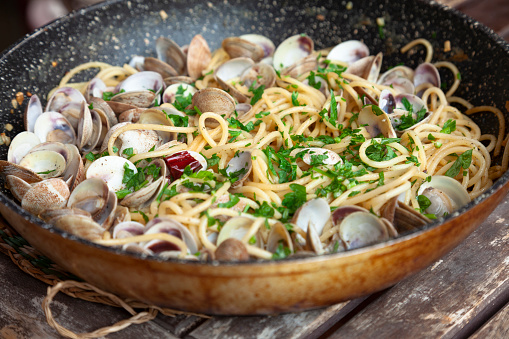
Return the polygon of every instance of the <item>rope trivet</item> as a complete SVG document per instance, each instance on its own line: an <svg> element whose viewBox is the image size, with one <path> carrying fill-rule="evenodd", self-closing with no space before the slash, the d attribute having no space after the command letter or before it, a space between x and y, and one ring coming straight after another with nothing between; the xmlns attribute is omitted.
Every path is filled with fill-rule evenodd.
<svg viewBox="0 0 509 339"><path fill-rule="evenodd" d="M186 315L192 315L202 317L208 317L204 315L163 308L128 299L122 299L115 295L104 291L94 286L84 282L79 278L61 268L35 249L23 238L12 229L2 217L0 217L0 251L6 255L24 272L49 285L46 296L42 304L48 324L56 330L63 336L71 338L95 338L119 331L133 324L140 324L154 319L159 312L167 316ZM77 334L59 325L53 317L50 306L53 299L60 291L72 297L101 304L125 308L133 317L118 322L112 325L87 333ZM134 309L145 309L138 314Z"/></svg>

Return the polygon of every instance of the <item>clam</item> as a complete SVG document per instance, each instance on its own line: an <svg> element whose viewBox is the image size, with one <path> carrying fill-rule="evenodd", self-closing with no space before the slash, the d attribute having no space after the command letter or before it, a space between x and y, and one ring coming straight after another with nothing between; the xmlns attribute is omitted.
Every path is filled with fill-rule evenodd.
<svg viewBox="0 0 509 339"><path fill-rule="evenodd" d="M84 167L82 159L78 149L75 145L66 144L64 145L67 149L66 168L63 174L63 179L68 183L71 190L84 180L85 176Z"/></svg>
<svg viewBox="0 0 509 339"><path fill-rule="evenodd" d="M148 152L159 145L159 136L157 132L153 130L127 130L119 135L117 139L121 142L119 149L119 156L128 156L123 152L128 149L132 149L133 154L140 154Z"/></svg>
<svg viewBox="0 0 509 339"><path fill-rule="evenodd" d="M252 109L252 105L247 103L240 103L235 106L235 112L236 110L238 120L243 121L243 118L246 117L251 110Z"/></svg>
<svg viewBox="0 0 509 339"><path fill-rule="evenodd" d="M76 139L75 131L73 127L65 117L61 114L57 112L45 112L37 118L34 127L34 133L37 135L41 142L50 141L58 141L64 143L70 144L74 144Z"/></svg>
<svg viewBox="0 0 509 339"><path fill-rule="evenodd" d="M134 105L120 102L110 101L105 102L107 103L116 115L119 115L124 112L131 109L139 108L139 107Z"/></svg>
<svg viewBox="0 0 509 339"><path fill-rule="evenodd" d="M303 74L317 69L318 65L318 61L315 55L311 54L301 59L296 63L281 70L281 74L295 78Z"/></svg>
<svg viewBox="0 0 509 339"><path fill-rule="evenodd" d="M138 122L141 115L147 109L143 108L134 108L125 111L121 113L118 117L118 119L119 123L123 123L127 122L132 123L136 123Z"/></svg>
<svg viewBox="0 0 509 339"><path fill-rule="evenodd" d="M86 179L97 178L104 180L110 189L115 192L125 189L126 185L122 181L124 174L125 166L136 173L137 173L136 166L126 159L116 156L105 156L94 161L88 168L86 172Z"/></svg>
<svg viewBox="0 0 509 339"><path fill-rule="evenodd" d="M381 216L387 221L389 225L393 225L397 233L402 233L416 230L421 228L432 221L431 220L413 208L398 200L398 197L394 197L385 204L382 207L380 211ZM393 237L396 235L390 235Z"/></svg>
<svg viewBox="0 0 509 339"><path fill-rule="evenodd" d="M257 88L263 85L266 89L274 86L276 81L276 75L275 71L273 67L269 65L261 63L250 66L242 72L240 79L246 87L250 87Z"/></svg>
<svg viewBox="0 0 509 339"><path fill-rule="evenodd" d="M249 68L254 65L253 59L242 57L244 58L238 58L232 59L224 63L217 68L214 73L214 77L223 89L227 91L241 103L245 102L249 99L228 82L231 80L234 79L240 79L245 70Z"/></svg>
<svg viewBox="0 0 509 339"><path fill-rule="evenodd" d="M77 138L76 142L79 149L81 150L89 140L93 132L94 127L92 121L92 116L88 107L86 107L85 103L81 103L80 114L77 128L76 130L77 134Z"/></svg>
<svg viewBox="0 0 509 339"><path fill-rule="evenodd" d="M216 249L214 253L215 259L221 261L235 262L240 261L249 261L249 255L246 248L245 244L239 240L234 238L228 238L222 242Z"/></svg>
<svg viewBox="0 0 509 339"><path fill-rule="evenodd" d="M143 70L146 71L152 71L158 73L164 78L170 77L172 76L176 76L180 74L176 69L167 63L155 58L151 57L145 57L144 59L143 66Z"/></svg>
<svg viewBox="0 0 509 339"><path fill-rule="evenodd" d="M222 242L230 238L233 238L242 241L243 239L248 233L253 223L253 219L245 217L233 217L226 222L221 229L218 235L217 241L217 245L220 246ZM251 241L255 246L262 247L263 242L258 232Z"/></svg>
<svg viewBox="0 0 509 339"><path fill-rule="evenodd" d="M91 218L91 216L89 212L76 208L69 208L65 207L63 208L53 209L47 210L40 214L40 217L44 220L49 223L53 223L56 219L64 215L80 215L85 216Z"/></svg>
<svg viewBox="0 0 509 339"><path fill-rule="evenodd" d="M321 235L324 228L331 215L330 209L329 205L325 199L321 198L317 198L308 201L304 204L295 212L292 222L302 230L305 232L307 232L309 226L312 226L316 231L318 235Z"/></svg>
<svg viewBox="0 0 509 339"><path fill-rule="evenodd" d="M18 164L25 155L35 146L41 143L39 137L35 134L31 132L21 132L14 137L9 145L7 160L12 163Z"/></svg>
<svg viewBox="0 0 509 339"><path fill-rule="evenodd" d="M40 100L37 95L32 95L29 101L25 111L24 118L24 127L27 132L33 132L34 128L35 122L39 116L43 113L43 108Z"/></svg>
<svg viewBox="0 0 509 339"><path fill-rule="evenodd" d="M172 126L172 125L164 112L156 109L148 109L139 115L138 123L143 124L153 124L167 126ZM162 131L154 131L159 137L160 140L156 144L164 144L172 140L176 139L177 135L174 133ZM153 133L150 134L153 135Z"/></svg>
<svg viewBox="0 0 509 339"><path fill-rule="evenodd" d="M381 110L373 110L374 105L368 105L363 108L359 113L357 120L358 126L364 126L366 130L370 135L373 138L377 137L382 134L386 138L396 138L396 133L391 123L391 119L386 113Z"/></svg>
<svg viewBox="0 0 509 339"><path fill-rule="evenodd" d="M425 84L429 84L432 86L440 88L441 81L440 80L440 75L437 68L433 64L429 63L423 63L418 66L415 70L414 75L414 80L413 78L415 88L417 88L421 85ZM422 96L423 90L416 94L418 96Z"/></svg>
<svg viewBox="0 0 509 339"><path fill-rule="evenodd" d="M159 97L164 89L164 83L163 78L159 73L150 71L144 71L131 75L118 86L119 92L111 98L111 101L132 105L145 108L152 106L159 103Z"/></svg>
<svg viewBox="0 0 509 339"><path fill-rule="evenodd" d="M339 225L339 235L344 244L345 248L349 250L367 246L385 241L389 239L389 234L386 225L376 216L368 212L353 212L344 218Z"/></svg>
<svg viewBox="0 0 509 339"><path fill-rule="evenodd" d="M398 94L395 98L395 106L391 114L388 115L394 128L398 136L400 136L408 130L413 129L417 126L421 124L425 123L431 119L432 113L427 111L425 103L417 96L410 94ZM402 125L401 117L409 115L407 114L411 114L415 122L412 126ZM407 106L402 102L406 102L407 105L411 105L411 109L409 111ZM425 113L421 116L418 116L418 112ZM420 110L424 109L424 111Z"/></svg>
<svg viewBox="0 0 509 339"><path fill-rule="evenodd" d="M175 70L177 74L183 74L186 70L186 56L183 52L179 45L172 40L164 37L161 37L156 40L156 48L157 58L163 62L171 66Z"/></svg>
<svg viewBox="0 0 509 339"><path fill-rule="evenodd" d="M85 97L76 89L69 87L62 87L54 92L54 94L50 97L46 106L45 112L57 112L62 114L69 122L74 129L76 129L78 125L79 116L82 103L86 101Z"/></svg>
<svg viewBox="0 0 509 339"><path fill-rule="evenodd" d="M6 187L10 190L12 194L17 200L21 202L24 196L32 187L31 185L22 179L16 176L12 175L7 175L5 179L6 183Z"/></svg>
<svg viewBox="0 0 509 339"><path fill-rule="evenodd" d="M233 114L235 110L235 101L231 95L224 91L220 89L214 88L205 88L195 93L192 98L192 105L197 107L202 113L209 112L213 112L221 115L225 114L225 118L229 118Z"/></svg>
<svg viewBox="0 0 509 339"><path fill-rule="evenodd" d="M142 209L149 205L153 200L157 198L163 188L166 181L166 173L167 167L162 159L156 159L147 165L148 166L155 165L159 170L159 175L157 179L150 175L146 177L148 184L137 191L129 194L123 198L120 204L123 206L131 207L135 207L138 209Z"/></svg>
<svg viewBox="0 0 509 339"><path fill-rule="evenodd" d="M231 59L240 58L248 58L256 62L260 61L265 55L264 49L259 45L255 43L239 37L230 37L223 40L222 47L230 57Z"/></svg>
<svg viewBox="0 0 509 339"><path fill-rule="evenodd" d="M43 179L51 178L60 176L65 170L66 166L66 161L64 157L60 154L56 152L52 151L47 151L43 150L29 153L20 161L19 165L23 167L27 168L38 174Z"/></svg>
<svg viewBox="0 0 509 339"><path fill-rule="evenodd" d="M320 236L314 227L310 225L307 230L306 235L306 250L316 253L318 255L320 255L324 253L324 248L322 243L320 239Z"/></svg>
<svg viewBox="0 0 509 339"><path fill-rule="evenodd" d="M226 167L226 173L230 176L234 176L238 177L236 181L232 184L232 188L235 188L241 186L245 180L249 177L252 169L252 164L251 153L248 151L244 151L236 154L228 163Z"/></svg>
<svg viewBox="0 0 509 339"><path fill-rule="evenodd" d="M286 68L302 62L302 60L309 56L313 52L314 48L314 43L312 39L306 35L302 34L298 34L290 37L283 41L276 49L274 53L273 60L273 65L276 70L280 71Z"/></svg>
<svg viewBox="0 0 509 339"><path fill-rule="evenodd" d="M268 251L273 253L276 252L280 244L289 249L293 254L293 243L290 234L286 228L283 224L279 222L273 225L272 224L267 240L266 248Z"/></svg>
<svg viewBox="0 0 509 339"><path fill-rule="evenodd" d="M191 85L196 81L192 78L187 76L171 76L173 77L168 77L164 79L165 85L168 86L175 84L186 84Z"/></svg>
<svg viewBox="0 0 509 339"><path fill-rule="evenodd" d="M64 215L54 220L54 225L58 228L64 231L74 235L88 240L93 241L101 240L103 235L105 231L100 225L88 217L87 216L70 214L68 215Z"/></svg>
<svg viewBox="0 0 509 339"><path fill-rule="evenodd" d="M115 239L120 239L127 238L143 234L145 230L145 226L142 224L138 222L133 221L130 221L126 222L122 222L118 224L113 228L112 237Z"/></svg>
<svg viewBox="0 0 509 339"><path fill-rule="evenodd" d="M196 241L190 231L180 223L168 217L156 217L147 223L144 234L149 234L166 233L174 236L184 241L190 254L194 254L198 251L198 247ZM145 244L144 247L159 255L164 254L161 252L176 251L182 250L176 245L167 241L163 240L154 239Z"/></svg>
<svg viewBox="0 0 509 339"><path fill-rule="evenodd" d="M88 84L85 93L85 98L87 102L89 102L94 98L103 98L103 93L107 91L109 89L106 85L101 79L97 78L93 78Z"/></svg>
<svg viewBox="0 0 509 339"><path fill-rule="evenodd" d="M327 56L327 60L338 61L350 64L365 57L369 56L369 49L363 42L356 40L348 40L337 45L329 52Z"/></svg>
<svg viewBox="0 0 509 339"><path fill-rule="evenodd" d="M203 72L208 66L211 60L211 54L210 49L205 39L200 35L195 35L191 41L188 48L187 57L187 69L189 76L195 79L199 78Z"/></svg>
<svg viewBox="0 0 509 339"><path fill-rule="evenodd" d="M67 207L72 208L77 208L89 212L94 220L97 224L108 226L113 216L117 203L117 199L115 194L109 190L108 185L102 179L96 178L90 178L85 180L75 187L68 199Z"/></svg>
<svg viewBox="0 0 509 339"><path fill-rule="evenodd" d="M315 147L308 147L310 148L294 149L289 155L294 157L297 156L301 158L308 166L317 161L319 165L323 164L324 165L334 165L341 161L342 164L342 159L338 154L333 151L327 149Z"/></svg>
<svg viewBox="0 0 509 339"><path fill-rule="evenodd" d="M242 39L248 41L257 45L261 47L262 48L264 53L263 58L267 58L272 56L273 55L275 50L275 46L273 42L268 38L262 35L256 34L245 34L238 37Z"/></svg>
<svg viewBox="0 0 509 339"><path fill-rule="evenodd" d="M10 175L15 176L25 181L30 184L39 182L43 180L38 174L31 170L21 166L4 160L0 160L0 172L2 176L6 176Z"/></svg>
<svg viewBox="0 0 509 339"><path fill-rule="evenodd" d="M163 94L163 102L166 103L174 103L176 99L177 96L187 97L189 95L193 96L192 95L197 92L197 89L193 86L189 84L181 83L177 83L171 85L167 87Z"/></svg>
<svg viewBox="0 0 509 339"><path fill-rule="evenodd" d="M401 93L406 93L413 94L415 90L415 87L412 81L406 78L400 77L395 77L384 82L383 86L384 85L392 87L393 89Z"/></svg>
<svg viewBox="0 0 509 339"><path fill-rule="evenodd" d="M119 223L131 221L130 211L127 207L121 206L117 204L117 207L114 212L112 220L112 226L110 227L114 227Z"/></svg>
<svg viewBox="0 0 509 339"><path fill-rule="evenodd" d="M425 211L427 213L436 215L438 218L449 214L470 202L470 198L466 189L456 180L447 176L432 176L430 181L423 182L418 191L418 195L424 195L430 200L431 204Z"/></svg>
<svg viewBox="0 0 509 339"><path fill-rule="evenodd" d="M379 53L375 56L367 56L354 62L350 63L346 71L347 72L361 77L371 82L375 82L378 78L380 71L382 63L383 57L383 53Z"/></svg>
<svg viewBox="0 0 509 339"><path fill-rule="evenodd" d="M390 69L384 73L379 77L378 82L380 84L389 86L392 79L402 78L407 79L412 82L413 82L414 76L414 70L406 66L397 66Z"/></svg>
<svg viewBox="0 0 509 339"><path fill-rule="evenodd" d="M98 144L102 143L103 139L110 128L118 123L118 120L116 114L107 102L100 98L94 98L96 97L90 99L89 103L90 101L91 112L96 112L99 116L102 124L101 133Z"/></svg>
<svg viewBox="0 0 509 339"><path fill-rule="evenodd" d="M389 114L393 113L393 112L396 107L396 100L391 91L383 89L381 93L380 93L378 106L379 106L381 110Z"/></svg>
<svg viewBox="0 0 509 339"><path fill-rule="evenodd" d="M70 193L69 188L63 180L56 178L51 178L35 184L25 193L21 202L21 206L27 211L35 215L38 215L44 211L50 209L61 208L65 206Z"/></svg>

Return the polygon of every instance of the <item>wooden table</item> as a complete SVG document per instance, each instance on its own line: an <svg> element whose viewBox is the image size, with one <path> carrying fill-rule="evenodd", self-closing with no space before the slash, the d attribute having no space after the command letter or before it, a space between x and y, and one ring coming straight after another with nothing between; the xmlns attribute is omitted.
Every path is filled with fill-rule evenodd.
<svg viewBox="0 0 509 339"><path fill-rule="evenodd" d="M120 332L108 335L108 338L309 338L467 338L509 338L509 196L476 231L453 251L425 270L380 293L321 309L305 312L273 316L241 317L216 317L205 319L193 316L180 316L172 318L161 315L151 322L131 326ZM40 304L46 295L47 285L25 274L6 255L0 255L0 338L59 338L58 333L47 324ZM78 333L91 331L114 323L130 316L125 310L84 301L59 294L52 304L53 315L60 324ZM442 0L441 2L457 8L471 16L489 25L509 41L509 4L507 0L474 1L454 0Z"/></svg>

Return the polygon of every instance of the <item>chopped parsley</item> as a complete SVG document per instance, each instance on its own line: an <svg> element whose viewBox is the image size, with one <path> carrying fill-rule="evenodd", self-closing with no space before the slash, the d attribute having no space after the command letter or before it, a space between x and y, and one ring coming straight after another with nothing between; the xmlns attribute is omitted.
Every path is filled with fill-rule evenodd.
<svg viewBox="0 0 509 339"><path fill-rule="evenodd" d="M456 130L456 121L452 119L450 119L445 122L443 127L441 131L440 131L441 133L450 134L454 131Z"/></svg>
<svg viewBox="0 0 509 339"><path fill-rule="evenodd" d="M462 154L458 156L458 157L451 167L446 171L445 175L453 178L457 176L461 171L461 168L466 169L464 170L468 169L471 163L472 159L472 154L473 150L471 149L466 151Z"/></svg>

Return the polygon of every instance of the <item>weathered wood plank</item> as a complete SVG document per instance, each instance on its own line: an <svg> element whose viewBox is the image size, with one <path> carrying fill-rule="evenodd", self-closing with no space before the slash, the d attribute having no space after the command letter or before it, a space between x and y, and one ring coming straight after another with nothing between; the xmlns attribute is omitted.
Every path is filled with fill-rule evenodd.
<svg viewBox="0 0 509 339"><path fill-rule="evenodd" d="M509 338L509 304L508 304L501 310L481 328L473 335L469 338L472 339L497 338Z"/></svg>
<svg viewBox="0 0 509 339"><path fill-rule="evenodd" d="M198 339L231 338L316 338L358 306L366 298L360 298L352 301L331 306L327 308L303 312L272 316L234 317L215 317L207 321L189 334L190 338Z"/></svg>
<svg viewBox="0 0 509 339"><path fill-rule="evenodd" d="M13 263L10 258L0 253L0 338L41 338L48 339L61 337L46 321L41 305L46 293L47 285L23 272ZM77 333L89 332L115 323L123 319L129 318L130 314L122 309L76 299L60 293L53 301L51 309L56 320L63 326ZM133 325L117 333L108 335L108 338L176 338L171 333L152 322L139 325Z"/></svg>
<svg viewBox="0 0 509 339"><path fill-rule="evenodd" d="M429 337L451 338L460 333L469 333L469 327L476 326L475 318L492 305L500 304L501 298L505 298L509 289L509 226L509 196L502 202L492 215L475 232L453 251L427 269L396 285L381 296L332 334L332 337L342 338L357 337L365 338L408 337L418 338Z"/></svg>

